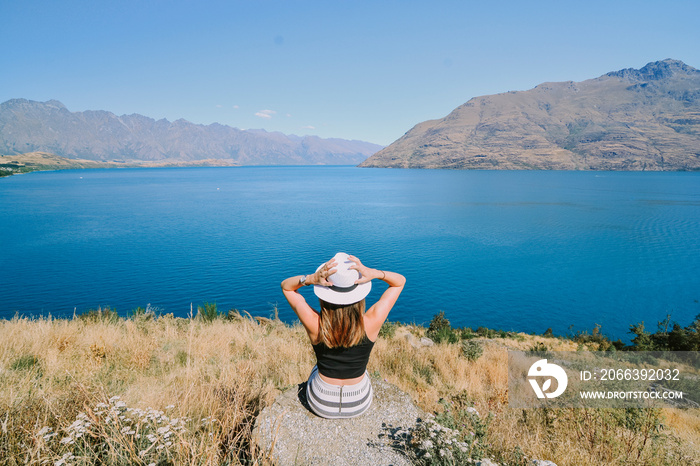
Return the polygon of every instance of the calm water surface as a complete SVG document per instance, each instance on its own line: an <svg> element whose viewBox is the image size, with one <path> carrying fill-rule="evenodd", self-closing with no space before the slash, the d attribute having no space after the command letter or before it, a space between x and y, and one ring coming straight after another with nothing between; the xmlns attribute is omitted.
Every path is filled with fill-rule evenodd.
<svg viewBox="0 0 700 466"><path fill-rule="evenodd" d="M110 306L123 313L147 304L178 316L188 315L191 303L216 302L220 310L235 308L268 317L276 304L284 321L295 317L280 292L279 282L291 274L312 273L319 264L340 250L359 256L367 265L398 271L407 276L408 285L389 319L426 324L434 314L443 309L453 325L541 332L550 327L560 335L601 325L603 333L628 340L628 325L644 320L651 329L668 313L685 327L700 311L700 173L532 172L361 169L349 167L248 167L226 168L83 170L34 173L0 180L0 318L16 314L65 316L99 306ZM376 299L386 286L376 281L370 299ZM311 288L303 291L312 300Z"/></svg>

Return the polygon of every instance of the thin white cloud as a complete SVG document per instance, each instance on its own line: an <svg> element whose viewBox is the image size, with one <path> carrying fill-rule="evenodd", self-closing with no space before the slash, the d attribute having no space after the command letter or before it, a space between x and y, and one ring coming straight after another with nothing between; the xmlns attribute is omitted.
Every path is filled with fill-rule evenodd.
<svg viewBox="0 0 700 466"><path fill-rule="evenodd" d="M220 104L217 104L216 106L217 108L221 108L224 106Z"/></svg>
<svg viewBox="0 0 700 466"><path fill-rule="evenodd" d="M233 105L234 110L235 109L239 109L239 106L237 105Z"/></svg>
<svg viewBox="0 0 700 466"><path fill-rule="evenodd" d="M308 125L307 126L303 126L302 129L304 129L315 130L316 128L314 126Z"/></svg>
<svg viewBox="0 0 700 466"><path fill-rule="evenodd" d="M262 110L256 113L255 112L255 116L266 119L271 119L277 112L273 110L271 110L265 109L267 110Z"/></svg>

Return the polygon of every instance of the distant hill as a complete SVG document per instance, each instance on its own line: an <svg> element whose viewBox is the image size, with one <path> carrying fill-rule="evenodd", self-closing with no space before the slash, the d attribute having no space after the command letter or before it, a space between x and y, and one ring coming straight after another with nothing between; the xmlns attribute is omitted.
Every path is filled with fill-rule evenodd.
<svg viewBox="0 0 700 466"><path fill-rule="evenodd" d="M73 169L107 168L148 167L226 166L236 165L226 161L213 159L186 161L170 161L166 160L158 162L149 161L137 162L117 162L111 161L103 162L81 159L70 159L43 152L31 152L31 153L7 155L0 155L0 177L8 176L36 171Z"/></svg>
<svg viewBox="0 0 700 466"><path fill-rule="evenodd" d="M185 162L209 159L226 160L230 165L323 164L358 164L383 147L372 143L339 139L324 139L313 136L292 136L261 130L243 130L219 124L199 125L181 119L173 122L164 119L156 120L138 114L117 116L107 111L70 112L63 104L55 100L39 102L22 99L14 99L0 104L0 154L17 154L42 151L73 159L131 162L140 161L162 162L166 161Z"/></svg>
<svg viewBox="0 0 700 466"><path fill-rule="evenodd" d="M700 71L679 61L669 59L648 64L640 69L626 69L581 82L544 83L531 90L472 98L443 119L421 122L399 139L364 162L360 166L371 167L482 169L629 170L700 170Z"/></svg>
<svg viewBox="0 0 700 466"><path fill-rule="evenodd" d="M31 153L14 155L0 156L0 177L16 174L27 173L34 171L70 169L97 168L111 168L117 166L115 163L106 163L77 159L66 159L55 155L42 152L33 152Z"/></svg>

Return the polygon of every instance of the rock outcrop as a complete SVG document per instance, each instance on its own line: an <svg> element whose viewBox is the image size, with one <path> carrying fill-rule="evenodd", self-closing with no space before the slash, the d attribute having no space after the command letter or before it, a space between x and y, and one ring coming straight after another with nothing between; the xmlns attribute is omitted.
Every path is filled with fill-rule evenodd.
<svg viewBox="0 0 700 466"><path fill-rule="evenodd" d="M374 394L372 406L362 415L355 418L331 420L318 417L307 408L305 397L305 383L281 394L272 405L265 408L258 417L254 432L254 438L263 451L280 466L295 465L314 465L353 466L369 464L376 465L412 465L410 454L402 450L401 443L395 441L395 433L412 429L426 414L416 406L408 395L389 383L372 379Z"/></svg>

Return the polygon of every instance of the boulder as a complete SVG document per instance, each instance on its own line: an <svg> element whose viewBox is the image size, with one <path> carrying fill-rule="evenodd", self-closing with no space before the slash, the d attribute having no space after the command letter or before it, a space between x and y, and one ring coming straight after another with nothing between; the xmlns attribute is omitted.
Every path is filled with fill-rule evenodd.
<svg viewBox="0 0 700 466"><path fill-rule="evenodd" d="M254 440L266 455L280 466L295 465L315 465L354 466L366 464L378 465L411 466L411 452L406 451L401 437L414 428L419 419L424 419L427 414L414 405L410 396L385 381L372 379L374 394L372 406L359 417L348 419L324 419L311 412L306 401L306 388L304 383L279 395L273 404L263 409L257 419L253 434Z"/></svg>

